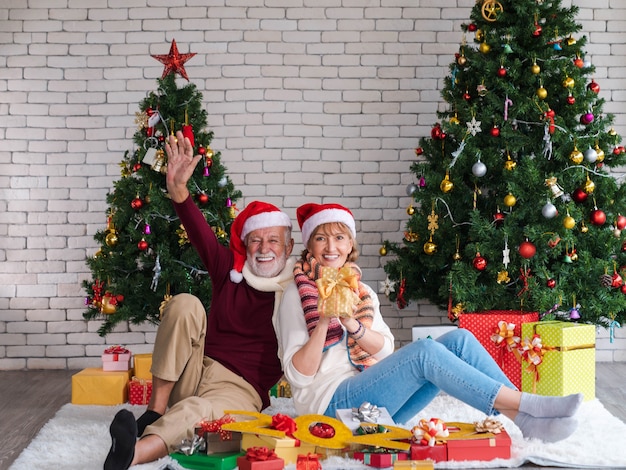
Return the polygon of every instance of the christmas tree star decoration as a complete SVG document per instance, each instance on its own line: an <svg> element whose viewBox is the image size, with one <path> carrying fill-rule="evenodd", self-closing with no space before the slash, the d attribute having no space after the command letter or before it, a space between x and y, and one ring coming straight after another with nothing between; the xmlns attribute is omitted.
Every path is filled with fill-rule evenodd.
<svg viewBox="0 0 626 470"><path fill-rule="evenodd" d="M387 277L384 281L380 281L379 284L379 293L384 293L387 297L390 293L395 291L395 282L391 281L389 277Z"/></svg>
<svg viewBox="0 0 626 470"><path fill-rule="evenodd" d="M189 81L184 65L189 59L196 55L196 53L190 53L180 54L177 47L176 41L173 38L170 49L169 54L165 55L153 55L151 56L165 65L165 66L161 79L165 78L169 73L177 73Z"/></svg>
<svg viewBox="0 0 626 470"><path fill-rule="evenodd" d="M472 136L476 136L477 133L481 132L481 121L477 121L475 117L476 116L473 116L471 121L467 122L468 131L470 132Z"/></svg>

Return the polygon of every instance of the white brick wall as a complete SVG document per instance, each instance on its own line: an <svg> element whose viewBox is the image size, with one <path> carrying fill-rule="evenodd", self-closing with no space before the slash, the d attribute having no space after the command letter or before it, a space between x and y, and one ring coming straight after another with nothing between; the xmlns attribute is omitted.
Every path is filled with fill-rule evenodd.
<svg viewBox="0 0 626 470"><path fill-rule="evenodd" d="M376 288L385 277L378 251L383 239L399 240L406 217L406 185L413 181L409 169L419 137L428 134L438 108L446 107L438 91L462 39L461 26L476 0L109 0L105 8L100 0L3 0L0 9L0 369L43 368L80 368L97 364L105 340L97 335L98 324L83 321L84 294L79 284L90 275L83 260L96 250L92 235L105 224L105 195L119 175L119 162L132 144L135 110L148 91L153 90L164 67L149 55L166 53L173 38L181 51L198 53L185 67L205 98L209 126L215 133L213 147L221 151L230 176L248 201L257 197L279 205L294 216L295 208L303 202L339 199L354 210L358 222L365 279ZM578 19L589 38L588 52L597 70L594 77L601 85L607 111L616 114L616 131L626 136L626 32L626 4L621 0L573 0L581 9ZM384 313L401 344L410 341L412 325L447 321L434 306L419 302L398 313L383 296ZM154 336L153 326L119 328L105 342L128 345L135 352L149 352ZM599 330L598 360L626 361L626 328L616 330L612 344L606 331Z"/></svg>

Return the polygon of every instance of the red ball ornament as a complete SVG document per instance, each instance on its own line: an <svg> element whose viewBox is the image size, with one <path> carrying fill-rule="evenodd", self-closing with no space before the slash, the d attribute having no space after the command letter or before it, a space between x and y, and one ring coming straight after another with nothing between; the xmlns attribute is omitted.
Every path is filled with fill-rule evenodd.
<svg viewBox="0 0 626 470"><path fill-rule="evenodd" d="M140 170L141 168L141 163L138 162L133 165L133 172L136 172Z"/></svg>
<svg viewBox="0 0 626 470"><path fill-rule="evenodd" d="M616 225L617 229L622 230L624 230L626 227L626 216L619 214L616 220Z"/></svg>
<svg viewBox="0 0 626 470"><path fill-rule="evenodd" d="M198 153L203 156L206 154L206 148L202 146L201 145L198 149Z"/></svg>
<svg viewBox="0 0 626 470"><path fill-rule="evenodd" d="M482 271L486 269L487 263L486 259L485 258L481 256L479 252L477 252L475 257L472 262L475 269Z"/></svg>
<svg viewBox="0 0 626 470"><path fill-rule="evenodd" d="M473 32L477 31L477 25L474 23L470 23L468 26L468 31Z"/></svg>
<svg viewBox="0 0 626 470"><path fill-rule="evenodd" d="M569 105L573 105L576 101L575 97L574 96L570 94L566 99L566 100Z"/></svg>
<svg viewBox="0 0 626 470"><path fill-rule="evenodd" d="M587 199L588 195L582 188L576 188L572 194L572 199L577 203L582 203Z"/></svg>
<svg viewBox="0 0 626 470"><path fill-rule="evenodd" d="M576 67L581 68L584 66L584 62L581 57L576 57L573 62Z"/></svg>
<svg viewBox="0 0 626 470"><path fill-rule="evenodd" d="M502 78L506 77L507 73L507 69L502 66L501 65L497 72L498 77Z"/></svg>
<svg viewBox="0 0 626 470"><path fill-rule="evenodd" d="M536 253L536 248L534 244L533 243L526 240L520 244L518 250L521 256L526 259L532 258Z"/></svg>
<svg viewBox="0 0 626 470"><path fill-rule="evenodd" d="M588 84L587 88L591 91L597 94L600 92L600 88L599 84L592 79L592 81Z"/></svg>
<svg viewBox="0 0 626 470"><path fill-rule="evenodd" d="M602 226L606 221L606 215L603 211L598 209L594 209L591 213L590 217L590 221L592 225L598 226Z"/></svg>
<svg viewBox="0 0 626 470"><path fill-rule="evenodd" d="M146 110L146 115L150 117L151 116L155 113L154 109L150 107L149 106Z"/></svg>
<svg viewBox="0 0 626 470"><path fill-rule="evenodd" d="M423 148L419 147L415 149L415 152L416 156L421 156L424 152Z"/></svg>
<svg viewBox="0 0 626 470"><path fill-rule="evenodd" d="M535 29L532 34L533 37L537 38L541 36L542 32L542 28L539 24L535 23Z"/></svg>
<svg viewBox="0 0 626 470"><path fill-rule="evenodd" d="M496 224L496 225L500 225L504 222L505 216L499 209L494 215L493 217Z"/></svg>
<svg viewBox="0 0 626 470"><path fill-rule="evenodd" d="M621 285L620 290L623 294L626 294L626 284L622 284L624 285Z"/></svg>
<svg viewBox="0 0 626 470"><path fill-rule="evenodd" d="M209 201L209 197L206 193L202 192L200 193L199 193L197 197L198 201L201 205L206 205Z"/></svg>
<svg viewBox="0 0 626 470"><path fill-rule="evenodd" d="M441 135L442 131L440 125L441 124L436 124L431 130L431 138L437 140L441 139Z"/></svg>
<svg viewBox="0 0 626 470"><path fill-rule="evenodd" d="M500 130L497 126L493 126L490 131L490 134L494 137L499 137L500 135Z"/></svg>
<svg viewBox="0 0 626 470"><path fill-rule="evenodd" d="M137 197L131 201L131 206L134 210L138 210L142 208L143 206L143 201L138 197Z"/></svg>
<svg viewBox="0 0 626 470"><path fill-rule="evenodd" d="M139 250L144 251L145 251L148 249L149 245L147 241L144 240L146 239L142 239L137 245Z"/></svg>
<svg viewBox="0 0 626 470"><path fill-rule="evenodd" d="M554 289L556 286L556 280L552 278L551 278L546 281L546 286L551 289Z"/></svg>
<svg viewBox="0 0 626 470"><path fill-rule="evenodd" d="M463 99L466 101L470 101L471 99L471 95L467 92L466 91L463 95Z"/></svg>

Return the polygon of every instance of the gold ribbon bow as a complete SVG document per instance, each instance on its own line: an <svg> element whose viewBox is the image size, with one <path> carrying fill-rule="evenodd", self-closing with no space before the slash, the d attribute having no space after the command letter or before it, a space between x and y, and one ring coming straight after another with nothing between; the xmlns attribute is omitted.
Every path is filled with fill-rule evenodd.
<svg viewBox="0 0 626 470"><path fill-rule="evenodd" d="M332 317L352 317L354 312L354 306L359 302L358 289L359 278L349 266L345 266L341 268L322 267L321 275L316 281L319 292L318 307L319 313L325 316Z"/></svg>

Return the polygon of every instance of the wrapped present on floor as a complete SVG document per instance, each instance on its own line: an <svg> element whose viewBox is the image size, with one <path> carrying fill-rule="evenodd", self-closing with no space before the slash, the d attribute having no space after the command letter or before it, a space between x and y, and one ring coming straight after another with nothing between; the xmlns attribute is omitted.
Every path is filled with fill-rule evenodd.
<svg viewBox="0 0 626 470"><path fill-rule="evenodd" d="M195 426L195 434L203 438L205 442L205 452L208 454L230 452L237 452L241 450L242 433L238 432L223 430L222 425L229 423L235 422L234 418L228 415L226 415L218 419L212 420L203 420Z"/></svg>
<svg viewBox="0 0 626 470"><path fill-rule="evenodd" d="M434 463L430 460L417 460L411 459L413 460L406 460L398 461L394 462L393 469L404 470L434 470Z"/></svg>
<svg viewBox="0 0 626 470"><path fill-rule="evenodd" d="M372 450L366 450L354 452L353 458L361 461L366 465L377 468L385 468L393 466L396 461L405 460L409 460L409 453L405 452L382 449L374 449Z"/></svg>
<svg viewBox="0 0 626 470"><path fill-rule="evenodd" d="M351 431L356 432L362 423L371 424L375 424L395 426L395 423L386 408L373 405L368 402L364 402L359 408L345 409L340 409L336 410L336 417L346 425Z"/></svg>
<svg viewBox="0 0 626 470"><path fill-rule="evenodd" d="M152 353L147 353L143 354L133 354L134 372L134 376L140 379L152 380L151 368L152 362Z"/></svg>
<svg viewBox="0 0 626 470"><path fill-rule="evenodd" d="M245 454L241 452L236 452L213 454L208 455L203 453L195 453L188 455L184 453L174 452L169 455L184 468L194 470L233 470L237 468L237 462L238 458L244 456Z"/></svg>
<svg viewBox="0 0 626 470"><path fill-rule="evenodd" d="M416 341L422 339L436 339L444 334L459 328L455 325L416 325L412 327L412 341Z"/></svg>
<svg viewBox="0 0 626 470"><path fill-rule="evenodd" d="M307 454L299 454L297 457L296 466L296 470L323 470L317 454L311 453Z"/></svg>
<svg viewBox="0 0 626 470"><path fill-rule="evenodd" d="M521 339L521 328L523 324L538 321L538 312L528 312L501 310L473 313L463 313L459 315L459 327L471 331L478 340L494 359L512 383L519 389L521 388L522 365L517 348Z"/></svg>
<svg viewBox="0 0 626 470"><path fill-rule="evenodd" d="M497 458L510 459L511 440L500 422L489 418L481 422L471 423L465 423L453 422L445 423L435 417L428 421L423 419L412 429L414 436L411 445L410 460L431 460L436 462L449 461L465 461L470 460L489 461Z"/></svg>
<svg viewBox="0 0 626 470"><path fill-rule="evenodd" d="M284 468L285 464L284 460L278 457L273 450L263 447L252 447L247 450L245 456L238 457L237 462L238 470L281 470Z"/></svg>
<svg viewBox="0 0 626 470"><path fill-rule="evenodd" d="M315 445L302 442L302 441L288 437L281 438L277 437L257 434L243 433L241 444L241 448L245 450L254 447L266 447L274 451L279 458L283 459L286 465L293 464L297 462L298 455L303 454L315 453Z"/></svg>
<svg viewBox="0 0 626 470"><path fill-rule="evenodd" d="M522 346L523 366L521 390L542 395L563 396L575 393L583 393L585 401L595 398L595 345L596 331L594 325L582 324L560 321L541 321L522 325L523 342Z"/></svg>
<svg viewBox="0 0 626 470"><path fill-rule="evenodd" d="M111 346L106 349L101 356L103 368L104 371L128 371L130 368L131 352L127 349L118 345Z"/></svg>
<svg viewBox="0 0 626 470"><path fill-rule="evenodd" d="M148 405L152 392L152 380L141 379L135 376L133 376L131 380L128 384L128 400L130 404L135 405Z"/></svg>
<svg viewBox="0 0 626 470"><path fill-rule="evenodd" d="M86 368L72 376L72 384L71 403L83 405L114 405L123 404L128 401L128 383L130 379L131 371L105 371L101 368Z"/></svg>

